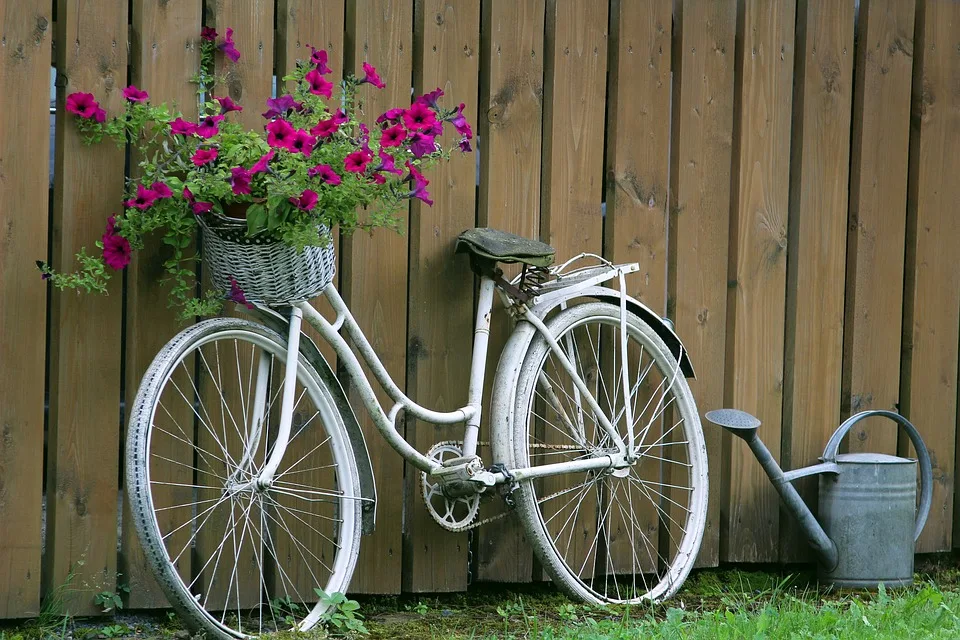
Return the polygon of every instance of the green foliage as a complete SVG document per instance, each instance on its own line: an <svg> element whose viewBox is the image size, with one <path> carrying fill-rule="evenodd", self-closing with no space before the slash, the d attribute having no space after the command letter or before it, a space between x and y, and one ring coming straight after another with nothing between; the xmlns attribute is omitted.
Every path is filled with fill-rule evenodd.
<svg viewBox="0 0 960 640"><path fill-rule="evenodd" d="M343 593L328 594L320 588L315 588L314 591L319 598L319 602L327 608L321 617L321 621L334 633L340 634L349 633L368 635L369 633L363 622L364 616L359 613L360 605L355 600L347 599Z"/></svg>
<svg viewBox="0 0 960 640"><path fill-rule="evenodd" d="M108 638L115 638L128 635L133 631L129 626L122 624L116 624L112 625L109 625L100 629L98 632Z"/></svg>
<svg viewBox="0 0 960 640"><path fill-rule="evenodd" d="M119 610L123 608L121 596L117 593L109 591L103 591L94 595L94 601L97 606L101 608L104 613L108 613L115 610Z"/></svg>

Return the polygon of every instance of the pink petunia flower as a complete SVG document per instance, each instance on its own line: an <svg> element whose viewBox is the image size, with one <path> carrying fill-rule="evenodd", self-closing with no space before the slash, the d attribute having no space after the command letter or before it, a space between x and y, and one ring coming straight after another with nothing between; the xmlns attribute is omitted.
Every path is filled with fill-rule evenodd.
<svg viewBox="0 0 960 640"><path fill-rule="evenodd" d="M318 69L313 69L304 76L304 80L309 84L309 89L310 93L328 98L332 97L333 84L325 78Z"/></svg>
<svg viewBox="0 0 960 640"><path fill-rule="evenodd" d="M306 131L302 129L298 129L296 132L290 145L290 150L293 152L299 152L306 156L310 156L317 141L315 137L311 135Z"/></svg>
<svg viewBox="0 0 960 640"><path fill-rule="evenodd" d="M403 170L396 166L394 158L382 149L379 152L380 163L375 171L381 171L393 174L399 176L403 174Z"/></svg>
<svg viewBox="0 0 960 640"><path fill-rule="evenodd" d="M173 135L181 135L188 136L196 133L197 125L193 123L185 121L179 117L170 124L170 133Z"/></svg>
<svg viewBox="0 0 960 640"><path fill-rule="evenodd" d="M398 124L384 130L381 137L381 145L387 148L400 146L407 137L406 131L402 125Z"/></svg>
<svg viewBox="0 0 960 640"><path fill-rule="evenodd" d="M183 198L192 204L195 200L194 194L192 192L189 188L185 186L183 190Z"/></svg>
<svg viewBox="0 0 960 640"><path fill-rule="evenodd" d="M204 117L197 125L195 133L202 138L207 139L211 138L219 133L219 123L224 119L224 115L214 115Z"/></svg>
<svg viewBox="0 0 960 640"><path fill-rule="evenodd" d="M221 107L221 114L225 114L234 111L242 113L243 107L237 104L228 96L216 97L214 99L220 103Z"/></svg>
<svg viewBox="0 0 960 640"><path fill-rule="evenodd" d="M126 201L124 203L127 208L137 208L141 210L145 210L151 207L157 198L157 193L141 184L137 188L137 193L135 197Z"/></svg>
<svg viewBox="0 0 960 640"><path fill-rule="evenodd" d="M413 131L417 130L422 131L426 131L432 128L436 122L436 118L434 113L425 103L419 102L414 102L403 114L404 123L409 130Z"/></svg>
<svg viewBox="0 0 960 640"><path fill-rule="evenodd" d="M321 181L328 185L335 186L339 185L342 181L341 178L329 164L320 164L308 170L308 177L320 177Z"/></svg>
<svg viewBox="0 0 960 640"><path fill-rule="evenodd" d="M433 91L427 93L417 98L416 102L421 102L435 109L439 109L438 101L444 94L441 88L438 87Z"/></svg>
<svg viewBox="0 0 960 640"><path fill-rule="evenodd" d="M212 210L214 204L207 202L196 201L191 204L192 210L195 215L200 215L208 212Z"/></svg>
<svg viewBox="0 0 960 640"><path fill-rule="evenodd" d="M230 276L230 291L227 295L227 299L239 304L243 305L250 309L254 309L254 305L248 302L243 291L234 277Z"/></svg>
<svg viewBox="0 0 960 640"><path fill-rule="evenodd" d="M86 119L94 118L99 105L92 93L75 92L67 96L66 103L66 110L69 112Z"/></svg>
<svg viewBox="0 0 960 640"><path fill-rule="evenodd" d="M459 147L462 153L467 153L472 152L472 148L470 142L467 138L463 138L459 143Z"/></svg>
<svg viewBox="0 0 960 640"><path fill-rule="evenodd" d="M436 149L434 137L423 133L419 131L415 131L408 139L409 147L410 150L417 159L434 152Z"/></svg>
<svg viewBox="0 0 960 640"><path fill-rule="evenodd" d="M464 103L461 102L456 113L450 120L459 134L468 140L472 138L472 132L471 127L464 116L463 111L465 107Z"/></svg>
<svg viewBox="0 0 960 640"><path fill-rule="evenodd" d="M165 183L157 181L152 184L150 188L156 195L157 199L163 199L170 198L174 195L171 190Z"/></svg>
<svg viewBox="0 0 960 640"><path fill-rule="evenodd" d="M306 211L312 210L316 205L318 198L317 193L309 189L305 189L299 198L295 197L289 198L289 201L294 204L300 209Z"/></svg>
<svg viewBox="0 0 960 640"><path fill-rule="evenodd" d="M332 118L331 119L321 120L310 130L310 133L318 138L328 138L338 131L340 124Z"/></svg>
<svg viewBox="0 0 960 640"><path fill-rule="evenodd" d="M251 193L250 184L253 174L242 167L233 167L231 170L231 177L230 182L234 195L248 195Z"/></svg>
<svg viewBox="0 0 960 640"><path fill-rule="evenodd" d="M103 237L103 258L105 263L113 269L118 271L123 269L129 264L131 257L131 247L129 241L125 238L119 235L110 234Z"/></svg>
<svg viewBox="0 0 960 640"><path fill-rule="evenodd" d="M375 67L364 61L362 67L365 73L364 77L360 82L360 84L369 83L380 89L384 89L385 84L380 77Z"/></svg>
<svg viewBox="0 0 960 640"><path fill-rule="evenodd" d="M385 184L386 182L386 178L380 173L375 173L372 178L373 182L379 185Z"/></svg>
<svg viewBox="0 0 960 640"><path fill-rule="evenodd" d="M290 149L295 135L295 131L291 124L282 118L271 121L266 127L268 134L268 144L272 147Z"/></svg>
<svg viewBox="0 0 960 640"><path fill-rule="evenodd" d="M421 176L416 181L414 189L409 193L409 197L419 199L431 207L435 202L430 198L430 194L427 192L426 187L429 183L426 179Z"/></svg>
<svg viewBox="0 0 960 640"><path fill-rule="evenodd" d="M217 46L232 62L237 62L241 56L240 52L235 48L235 44L233 40L233 28L227 28L226 32L225 41Z"/></svg>
<svg viewBox="0 0 960 640"><path fill-rule="evenodd" d="M339 108L333 113L332 120L339 125L341 125L349 121L349 120L344 109Z"/></svg>
<svg viewBox="0 0 960 640"><path fill-rule="evenodd" d="M323 75L331 73L331 69L327 66L328 58L328 54L326 50L319 50L309 45L307 45L311 50L312 52L310 60L311 64L315 65L317 71Z"/></svg>
<svg viewBox="0 0 960 640"><path fill-rule="evenodd" d="M191 158L193 164L199 167L214 161L218 155L218 150L215 148L204 149L206 148L198 148Z"/></svg>
<svg viewBox="0 0 960 640"><path fill-rule="evenodd" d="M392 108L380 115L376 120L376 124L388 123L393 124L398 123L401 119L405 109L399 108Z"/></svg>
<svg viewBox="0 0 960 640"><path fill-rule="evenodd" d="M372 159L372 153L364 149L359 149L347 155L344 160L345 170L354 173L363 173Z"/></svg>
<svg viewBox="0 0 960 640"><path fill-rule="evenodd" d="M300 111L303 107L302 103L294 100L292 96L288 94L277 98L267 98L267 104L268 110L261 115L266 119L272 119L283 115L292 110Z"/></svg>
<svg viewBox="0 0 960 640"><path fill-rule="evenodd" d="M105 110L98 105L95 109L93 118L96 122L101 124L105 122L106 114Z"/></svg>
<svg viewBox="0 0 960 640"><path fill-rule="evenodd" d="M403 178L402 182L412 181L417 182L422 181L427 183L425 176L408 160L404 163L409 173Z"/></svg>
<svg viewBox="0 0 960 640"><path fill-rule="evenodd" d="M271 150L260 158L250 169L250 175L269 171L268 163L275 156L275 151Z"/></svg>
<svg viewBox="0 0 960 640"><path fill-rule="evenodd" d="M208 27L202 27L201 32L201 38L211 42L215 41L218 36L218 34L214 28Z"/></svg>
<svg viewBox="0 0 960 640"><path fill-rule="evenodd" d="M148 92L138 89L135 85L130 85L122 90L124 98L128 101L136 103L145 103L149 98Z"/></svg>

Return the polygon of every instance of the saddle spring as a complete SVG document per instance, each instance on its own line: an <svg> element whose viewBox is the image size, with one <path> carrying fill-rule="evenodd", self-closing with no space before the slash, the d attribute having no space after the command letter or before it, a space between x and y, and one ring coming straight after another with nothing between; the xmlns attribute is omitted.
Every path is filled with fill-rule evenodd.
<svg viewBox="0 0 960 640"><path fill-rule="evenodd" d="M524 264L518 287L522 292L531 298L536 296L546 282L552 278L549 268L533 266L528 264Z"/></svg>

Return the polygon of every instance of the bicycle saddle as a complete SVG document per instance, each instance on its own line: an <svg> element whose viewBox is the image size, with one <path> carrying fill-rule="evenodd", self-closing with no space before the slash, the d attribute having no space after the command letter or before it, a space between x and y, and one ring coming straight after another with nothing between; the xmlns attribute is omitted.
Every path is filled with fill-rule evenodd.
<svg viewBox="0 0 960 640"><path fill-rule="evenodd" d="M554 261L555 249L545 243L491 228L473 228L464 232L457 238L456 253L467 253L496 262L511 263L520 263L543 268L549 267Z"/></svg>

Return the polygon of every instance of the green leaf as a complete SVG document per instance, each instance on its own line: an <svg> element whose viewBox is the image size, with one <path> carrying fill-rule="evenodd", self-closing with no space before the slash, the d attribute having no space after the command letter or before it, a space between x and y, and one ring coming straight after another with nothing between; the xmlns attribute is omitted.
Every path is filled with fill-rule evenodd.
<svg viewBox="0 0 960 640"><path fill-rule="evenodd" d="M267 226L268 220L268 216L266 208L261 204L254 204L248 208L247 213L248 234L253 235L261 231Z"/></svg>

